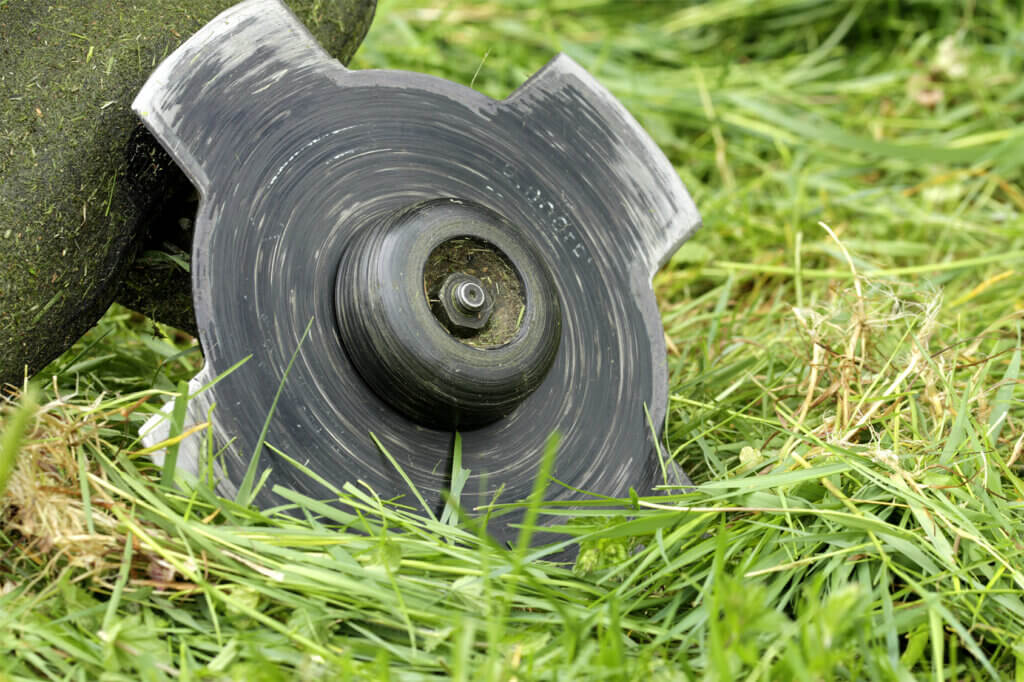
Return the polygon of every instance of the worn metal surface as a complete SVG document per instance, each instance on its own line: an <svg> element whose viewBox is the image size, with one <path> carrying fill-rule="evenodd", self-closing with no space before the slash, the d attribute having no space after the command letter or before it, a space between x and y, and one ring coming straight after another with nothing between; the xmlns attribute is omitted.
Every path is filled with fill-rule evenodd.
<svg viewBox="0 0 1024 682"><path fill-rule="evenodd" d="M72 344L116 299L186 330L193 325L189 275L168 258L155 254L132 268L136 253L178 247L188 254L195 206L192 188L150 136L134 134L140 127L129 105L157 63L234 0L81 0L67 1L7 0L0 3L0 383L20 383L26 371L30 376ZM329 52L344 61L351 57L370 24L376 0L288 0Z"/></svg>
<svg viewBox="0 0 1024 682"><path fill-rule="evenodd" d="M665 418L667 382L663 330L649 280L658 267L699 225L697 210L668 161L625 109L572 59L559 55L506 100L495 101L462 86L418 73L348 70L332 59L277 0L248 0L220 16L161 64L135 101L134 109L192 179L202 194L193 253L195 305L206 366L201 380L211 379L248 356L248 362L208 390L204 404L215 403L215 433L221 443L231 442L222 487L229 495L244 475L268 414L272 414L257 467L274 470L258 501L268 505L281 499L270 490L275 484L321 498L329 493L274 452L285 452L339 487L346 481L365 481L383 498L410 496L407 486L379 452L372 431L432 506L439 506L451 466L452 433L422 427L397 412L361 379L347 355L333 310L336 275L344 251L360 229L419 201L449 196L481 204L528 231L552 275L561 305L561 337L554 363L539 387L506 417L463 434L463 466L473 471L461 501L468 509L489 501L500 487L504 501L521 500L530 491L548 436L557 431L563 436L553 476L578 488L614 496L648 488L662 479L652 437ZM573 492L552 484L548 499L573 499ZM512 532L503 521L491 530L506 540Z"/></svg>

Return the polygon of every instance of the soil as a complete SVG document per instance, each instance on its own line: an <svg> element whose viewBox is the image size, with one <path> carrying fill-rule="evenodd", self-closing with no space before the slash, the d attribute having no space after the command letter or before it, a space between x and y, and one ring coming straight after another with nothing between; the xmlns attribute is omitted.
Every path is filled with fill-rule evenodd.
<svg viewBox="0 0 1024 682"><path fill-rule="evenodd" d="M474 276L483 282L490 300L494 302L492 314L486 325L478 331L468 336L455 336L462 342L473 347L488 349L502 346L512 341L519 332L526 304L524 285L515 268L505 255L491 244L474 238L462 237L446 241L433 250L424 267L424 291L431 309L440 321L445 315L441 306L439 294L443 283L449 275L459 272Z"/></svg>

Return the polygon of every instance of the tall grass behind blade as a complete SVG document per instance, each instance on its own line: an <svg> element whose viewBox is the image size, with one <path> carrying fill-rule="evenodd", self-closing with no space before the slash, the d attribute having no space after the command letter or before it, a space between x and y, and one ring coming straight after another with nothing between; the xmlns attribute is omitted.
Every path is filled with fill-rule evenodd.
<svg viewBox="0 0 1024 682"><path fill-rule="evenodd" d="M185 334L151 321L139 314L114 303L96 326L84 335L64 354L39 373L41 388L49 390L51 378L56 377L61 394L83 393L94 395L106 392L121 394L157 389L174 392L179 381L188 379L201 367L202 361L195 339Z"/></svg>

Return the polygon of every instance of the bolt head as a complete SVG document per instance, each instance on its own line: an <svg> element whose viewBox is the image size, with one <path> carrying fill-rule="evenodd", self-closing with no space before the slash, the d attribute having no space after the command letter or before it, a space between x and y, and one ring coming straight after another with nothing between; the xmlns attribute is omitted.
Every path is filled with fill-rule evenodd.
<svg viewBox="0 0 1024 682"><path fill-rule="evenodd" d="M460 336L471 335L486 326L493 310L492 298L486 286L479 278L465 273L457 272L448 276L440 290L441 308L439 319L450 332Z"/></svg>

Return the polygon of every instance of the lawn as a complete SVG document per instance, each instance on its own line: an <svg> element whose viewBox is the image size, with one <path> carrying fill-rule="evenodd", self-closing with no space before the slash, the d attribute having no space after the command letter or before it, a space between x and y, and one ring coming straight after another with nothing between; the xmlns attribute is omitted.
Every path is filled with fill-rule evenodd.
<svg viewBox="0 0 1024 682"><path fill-rule="evenodd" d="M266 513L217 498L206 488L168 488L136 437L141 424L202 365L193 340L117 306L25 392L5 403L0 420L0 620L0 680L276 679L646 680L1024 679L1024 402L1020 386L1024 251L1024 10L1009 0L714 0L708 3L583 0L452 2L429 9L408 0L385 0L353 68L397 68L432 73L502 99L559 51L568 53L620 98L670 157L701 211L705 224L653 280L665 327L670 377L665 447L694 479L694 490L587 505L571 512L581 551L574 565L546 562L525 536L514 551L496 547L452 514L430 520L355 485L346 488L351 515L305 499L305 519ZM557 511L531 498L527 516Z"/></svg>

